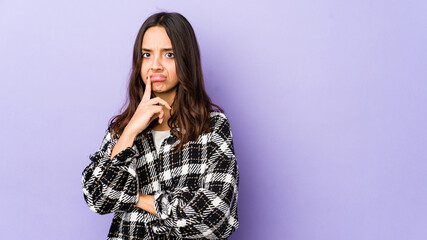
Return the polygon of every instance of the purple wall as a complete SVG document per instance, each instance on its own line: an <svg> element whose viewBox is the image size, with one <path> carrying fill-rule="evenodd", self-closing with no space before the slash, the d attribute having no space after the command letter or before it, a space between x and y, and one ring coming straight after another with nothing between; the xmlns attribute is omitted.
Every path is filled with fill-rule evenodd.
<svg viewBox="0 0 427 240"><path fill-rule="evenodd" d="M118 111L123 102L130 69L132 46L139 27L150 14L163 10L181 12L193 24L201 47L207 89L213 100L225 109L231 123L241 175L239 205L240 228L230 239L348 240L393 239L427 240L427 107L427 1L326 1L163 1L80 1L42 1L2 0L0 4L0 65L1 155L0 239L105 239L112 215L99 216L89 210L84 201L80 186L82 169L89 163L88 155L98 149L110 117Z"/></svg>

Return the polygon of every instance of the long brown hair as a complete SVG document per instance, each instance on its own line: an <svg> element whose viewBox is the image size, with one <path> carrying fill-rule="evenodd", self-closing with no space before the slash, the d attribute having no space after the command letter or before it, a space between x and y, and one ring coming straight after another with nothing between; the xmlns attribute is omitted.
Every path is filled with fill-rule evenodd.
<svg viewBox="0 0 427 240"><path fill-rule="evenodd" d="M164 27L171 41L173 50L175 57L176 70L179 83L177 84L176 95L172 107L171 116L167 123L173 134L179 138L180 142L175 151L181 150L183 145L189 141L195 141L200 134L209 132L210 126L210 113L215 105L216 111L224 112L219 106L213 103L205 91L204 82L201 66L199 47L192 27L186 18L178 13L171 13L161 12L151 16L144 22L139 31L134 46L132 70L129 83L127 100L123 108L127 105L126 109L120 114L113 117L110 121L110 128L113 138L118 138L134 114L142 98L145 89L145 85L141 77L140 71L142 63L142 40L145 33L148 28L156 26ZM142 132L146 134L147 130L155 124L154 120L147 129Z"/></svg>

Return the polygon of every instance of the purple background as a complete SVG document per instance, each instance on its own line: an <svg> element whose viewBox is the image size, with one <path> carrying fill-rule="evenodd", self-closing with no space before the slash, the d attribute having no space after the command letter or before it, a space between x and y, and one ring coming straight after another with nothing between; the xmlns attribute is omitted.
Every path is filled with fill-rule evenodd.
<svg viewBox="0 0 427 240"><path fill-rule="evenodd" d="M132 48L139 27L148 16L161 10L181 12L192 23L200 44L207 89L213 101L225 109L231 123L240 173L239 212L240 228L230 239L351 240L377 239L398 240L427 240L427 1L325 1L173 1L43 1L1 0L0 5L0 84L1 212L0 239L105 239L113 214L101 216L90 211L84 201L81 186L81 172L89 162L88 156L98 149L110 117L118 112L124 100L130 69Z"/></svg>

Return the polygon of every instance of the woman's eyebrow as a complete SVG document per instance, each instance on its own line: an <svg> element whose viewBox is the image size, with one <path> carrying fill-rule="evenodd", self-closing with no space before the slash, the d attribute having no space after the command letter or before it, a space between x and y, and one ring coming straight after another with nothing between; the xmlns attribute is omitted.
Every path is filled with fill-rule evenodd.
<svg viewBox="0 0 427 240"><path fill-rule="evenodd" d="M173 51L173 49L171 48L165 48L161 49L161 51ZM142 49L144 51L149 52L153 51L151 49L143 48Z"/></svg>

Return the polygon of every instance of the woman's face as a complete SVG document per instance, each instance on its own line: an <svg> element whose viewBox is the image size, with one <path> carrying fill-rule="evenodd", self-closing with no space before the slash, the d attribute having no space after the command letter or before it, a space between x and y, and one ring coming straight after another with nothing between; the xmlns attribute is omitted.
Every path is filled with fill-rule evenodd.
<svg viewBox="0 0 427 240"><path fill-rule="evenodd" d="M178 78L176 72L175 61L175 57L172 49L172 45L164 27L156 26L147 29L143 37L142 46L142 56L143 58L141 68L141 75L144 82L146 84L148 75L150 77L152 84L152 90L156 93L175 93L178 82Z"/></svg>

